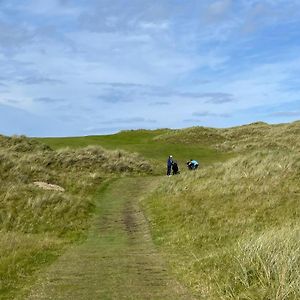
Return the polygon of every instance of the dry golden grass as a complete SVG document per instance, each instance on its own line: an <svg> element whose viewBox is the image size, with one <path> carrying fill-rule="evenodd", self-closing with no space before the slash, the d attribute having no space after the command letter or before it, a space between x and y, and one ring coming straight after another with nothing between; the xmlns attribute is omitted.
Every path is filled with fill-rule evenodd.
<svg viewBox="0 0 300 300"><path fill-rule="evenodd" d="M14 291L27 281L28 276L43 264L53 259L57 254L57 250L64 245L83 237L86 230L89 225L89 220L94 208L93 196L97 187L108 178L129 174L143 174L152 172L150 166L146 161L136 154L130 154L123 151L108 151L96 146L76 150L66 149L56 151L36 141L23 137L8 137L0 136L0 240L1 244L0 257L0 299L9 299L14 297ZM65 192L42 189L34 184L34 182L42 182L62 187Z"/></svg>
<svg viewBox="0 0 300 300"><path fill-rule="evenodd" d="M248 240L240 243L232 253L232 264L229 270L227 281L220 291L220 295L222 299L255 299L259 300L268 299L280 300L287 299L299 299L300 291L300 272L299 268L300 262L300 249L299 245L300 233L299 227L284 227L278 230L271 230L255 236Z"/></svg>
<svg viewBox="0 0 300 300"><path fill-rule="evenodd" d="M300 121L289 124L270 125L263 123L258 123L226 129L217 129L196 127L179 131L166 130L156 139L164 141L164 147L168 148L171 143L185 145L184 152L177 154L185 157L190 146L192 152L199 146L212 147L224 152L233 152L235 156L231 160L169 178L162 179L161 187L144 202L149 218L155 241L161 248L177 276L194 291L197 298L212 299L300 299L299 283L300 173ZM48 147L24 137L5 138L0 136L0 218L2 242L7 245L2 249L13 249L15 260L7 256L7 261L0 261L0 276L3 299L12 297L11 291L29 274L46 261L51 261L62 246L81 236L87 228L90 215L94 208L92 196L95 186L112 176L152 172L149 164L135 154L118 151L109 152L99 147L90 147L83 149L66 149L55 151ZM44 191L33 185L34 180L62 186L66 192ZM151 148L151 156L156 151L154 140L143 144L144 149ZM26 245L26 251L20 246L13 247L14 234L21 244ZM11 265L9 281L5 281L5 266ZM34 264L29 257L37 257ZM11 250L5 250L3 257ZM184 148L174 148L180 152Z"/></svg>
<svg viewBox="0 0 300 300"><path fill-rule="evenodd" d="M247 125L223 129L199 127L194 127L181 130L171 130L157 137L156 139L168 141L172 143L199 144L203 144L210 145L219 150L226 151L232 151L239 152L249 150L274 149L272 150L281 149L300 149L300 142L298 137L300 136L300 121L284 124L271 125L262 122L258 122Z"/></svg>
<svg viewBox="0 0 300 300"><path fill-rule="evenodd" d="M300 299L299 255L300 243L299 237L300 217L300 188L299 121L291 124L271 126L264 124L256 124L219 131L228 138L228 144L235 145L235 157L224 163L219 163L198 170L182 174L177 177L165 178L160 187L146 202L145 206L150 216L150 220L155 240L167 257L174 271L187 285L191 287L199 298L212 299ZM212 140L210 145L218 145L219 141Z"/></svg>

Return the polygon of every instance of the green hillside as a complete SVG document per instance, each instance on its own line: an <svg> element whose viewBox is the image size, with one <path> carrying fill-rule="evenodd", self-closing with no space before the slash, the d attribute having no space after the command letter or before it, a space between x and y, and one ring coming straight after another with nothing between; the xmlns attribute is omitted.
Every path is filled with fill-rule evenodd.
<svg viewBox="0 0 300 300"><path fill-rule="evenodd" d="M178 160L180 166L184 166L187 160L193 158L199 158L203 164L209 164L213 162L225 160L232 155L223 151L223 152L217 150L201 140L192 141L189 143L184 143L179 139L171 142L167 139L159 138L165 135L171 134L175 131L168 129L162 129L160 130L139 130L123 131L119 133L110 135L98 136L75 137L59 138L40 138L38 140L48 145L54 149L60 149L66 147L75 148L85 147L89 145L99 145L107 149L122 149L131 152L136 152L140 154L151 162L157 174L161 174L164 173L166 159L171 154Z"/></svg>

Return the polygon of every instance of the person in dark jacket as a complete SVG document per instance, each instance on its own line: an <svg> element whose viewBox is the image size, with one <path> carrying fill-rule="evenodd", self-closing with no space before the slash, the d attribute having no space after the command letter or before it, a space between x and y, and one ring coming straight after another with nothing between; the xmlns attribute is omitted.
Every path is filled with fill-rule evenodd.
<svg viewBox="0 0 300 300"><path fill-rule="evenodd" d="M171 172L173 163L173 158L171 154L168 158L167 163L167 176L171 176Z"/></svg>
<svg viewBox="0 0 300 300"><path fill-rule="evenodd" d="M179 174L180 172L179 173L179 169L176 159L173 163L172 167L173 175Z"/></svg>

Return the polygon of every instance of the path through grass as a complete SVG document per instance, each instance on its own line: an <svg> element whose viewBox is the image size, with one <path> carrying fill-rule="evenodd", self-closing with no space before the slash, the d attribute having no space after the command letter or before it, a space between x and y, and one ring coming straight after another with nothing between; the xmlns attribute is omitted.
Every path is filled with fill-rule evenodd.
<svg viewBox="0 0 300 300"><path fill-rule="evenodd" d="M154 247L149 231L147 222L139 206L139 199L157 185L159 178L143 177L136 178L124 178L116 180L110 184L104 192L100 190L97 205L97 212L88 236L85 242L70 249L44 272L42 272L38 281L29 293L28 300L38 299L137 299L192 299L187 293L169 274L162 258Z"/></svg>

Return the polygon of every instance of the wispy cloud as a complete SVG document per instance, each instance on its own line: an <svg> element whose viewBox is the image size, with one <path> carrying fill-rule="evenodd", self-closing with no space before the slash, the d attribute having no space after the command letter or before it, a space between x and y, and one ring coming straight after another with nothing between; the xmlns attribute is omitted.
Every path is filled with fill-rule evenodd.
<svg viewBox="0 0 300 300"><path fill-rule="evenodd" d="M84 134L86 128L105 130L145 127L178 127L198 123L211 126L228 126L258 119L269 121L288 121L299 118L299 89L300 63L299 57L300 43L300 1L243 0L239 1L227 0L192 0L187 2L134 0L128 2L103 0L86 2L66 0L30 0L26 1L0 0L0 103L10 105L27 113L42 124L47 116L65 128L65 134ZM23 113L18 121L24 128L24 133L34 134L21 119L29 120ZM50 128L43 124L45 130Z"/></svg>
<svg viewBox="0 0 300 300"><path fill-rule="evenodd" d="M66 101L64 99L60 99L47 97L40 97L38 98L34 98L33 101L37 102L50 104L55 103L61 103Z"/></svg>
<svg viewBox="0 0 300 300"><path fill-rule="evenodd" d="M99 133L104 134L112 134L117 132L121 130L125 130L129 128L128 127L123 125L119 125L117 126L113 126L109 127L105 126L90 126L83 129L83 134L86 135L98 135Z"/></svg>
<svg viewBox="0 0 300 300"><path fill-rule="evenodd" d="M23 78L18 80L19 83L21 84L34 85L47 83L45 84L61 84L64 82L61 80L50 78L45 77L41 76L31 76L29 77Z"/></svg>
<svg viewBox="0 0 300 300"><path fill-rule="evenodd" d="M232 0L218 0L216 1L212 1L205 9L202 15L202 16L206 22L213 23L219 22L225 19L232 11L233 4L234 4Z"/></svg>
<svg viewBox="0 0 300 300"><path fill-rule="evenodd" d="M201 112L195 112L191 115L198 117L216 117L227 118L231 117L231 115L227 113L216 113L207 111L203 111Z"/></svg>
<svg viewBox="0 0 300 300"><path fill-rule="evenodd" d="M300 117L300 111L277 111L279 112L274 112L269 114L268 116L273 117Z"/></svg>
<svg viewBox="0 0 300 300"><path fill-rule="evenodd" d="M164 101L156 101L158 102L153 102L149 103L149 105L154 106L159 106L170 105L170 102Z"/></svg>
<svg viewBox="0 0 300 300"><path fill-rule="evenodd" d="M131 97L131 95L125 92L118 91L113 89L108 89L104 90L102 95L100 95L95 99L111 104L118 104L123 103L130 102L133 100L129 97Z"/></svg>
<svg viewBox="0 0 300 300"><path fill-rule="evenodd" d="M235 101L234 95L228 93L216 92L194 92L182 91L174 89L168 87L151 85L132 83L106 82L94 82L90 84L100 87L103 94L98 97L101 101L101 99L107 102L116 103L130 101L137 98L153 97L160 98L170 98L197 99L206 103L218 104L222 104ZM165 105L170 103L170 101L157 101L149 103L152 105Z"/></svg>
<svg viewBox="0 0 300 300"><path fill-rule="evenodd" d="M132 117L128 118L119 118L113 119L106 121L98 121L98 124L103 124L107 125L112 124L134 124L139 123L137 124L146 123L156 123L157 121L155 120L142 118L140 117Z"/></svg>
<svg viewBox="0 0 300 300"><path fill-rule="evenodd" d="M225 93L205 93L201 96L204 98L208 98L209 99L204 102L208 103L217 104L222 104L236 101L234 96L233 94Z"/></svg>
<svg viewBox="0 0 300 300"><path fill-rule="evenodd" d="M0 48L1 46L3 52L7 54L7 50L16 50L27 44L33 40L34 36L34 34L28 27L13 23L5 22L0 20Z"/></svg>
<svg viewBox="0 0 300 300"><path fill-rule="evenodd" d="M190 118L188 119L184 119L183 122L188 123L197 124L198 123L202 123L205 121L202 119L194 118Z"/></svg>

